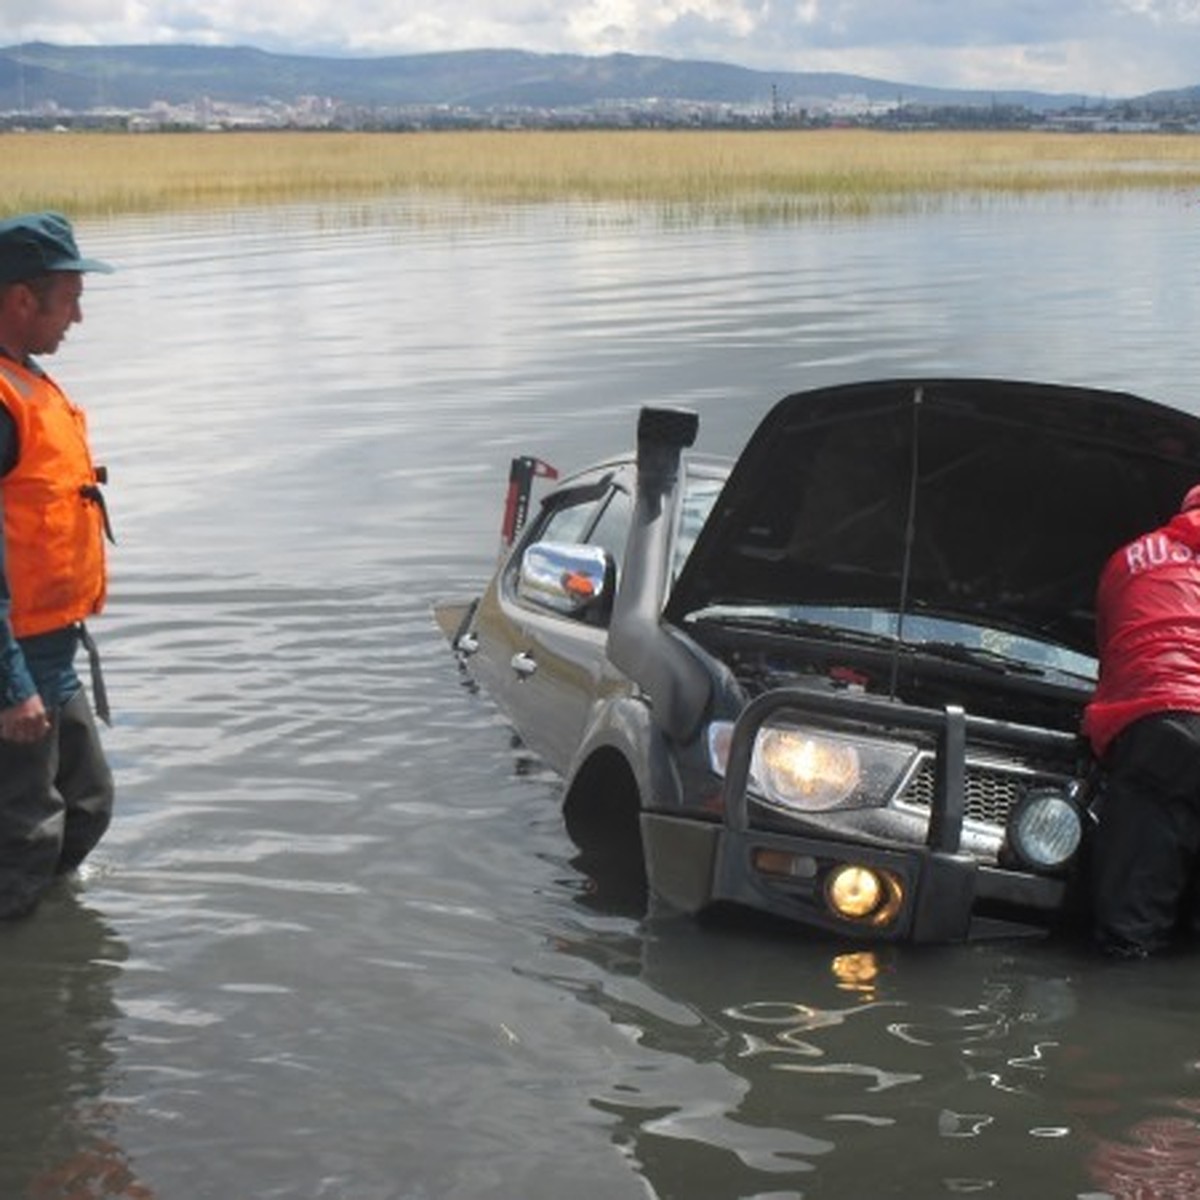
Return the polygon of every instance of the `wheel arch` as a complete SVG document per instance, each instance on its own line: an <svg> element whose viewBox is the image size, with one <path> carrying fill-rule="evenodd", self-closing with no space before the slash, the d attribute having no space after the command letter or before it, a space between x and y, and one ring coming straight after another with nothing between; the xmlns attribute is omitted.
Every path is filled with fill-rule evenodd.
<svg viewBox="0 0 1200 1200"><path fill-rule="evenodd" d="M640 817L643 809L677 805L679 798L679 780L662 737L646 706L628 697L607 706L593 722L568 777L563 803L563 813L569 835L582 848L581 837L631 851L636 847L638 861L643 861Z"/></svg>
<svg viewBox="0 0 1200 1200"><path fill-rule="evenodd" d="M600 745L590 753L573 776L563 800L563 812L568 831L578 845L580 834L597 833L606 825L626 827L630 836L637 838L642 799L636 775L625 754L613 745Z"/></svg>

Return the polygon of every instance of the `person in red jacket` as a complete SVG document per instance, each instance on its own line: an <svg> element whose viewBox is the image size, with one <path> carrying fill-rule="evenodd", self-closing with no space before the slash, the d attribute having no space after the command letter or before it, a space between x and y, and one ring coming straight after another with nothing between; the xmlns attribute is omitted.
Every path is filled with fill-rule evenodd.
<svg viewBox="0 0 1200 1200"><path fill-rule="evenodd" d="M1100 671L1097 687L1084 713L1083 730L1103 768L1103 783L1091 859L1094 932L1100 948L1114 956L1140 958L1167 948L1184 930L1200 933L1200 675L1200 487L1189 489L1178 513L1164 525L1129 542L1110 557L1101 574L1096 595L1096 626Z"/></svg>
<svg viewBox="0 0 1200 1200"><path fill-rule="evenodd" d="M113 803L113 782L87 699L72 663L81 644L92 656L94 700L101 717L108 715L97 660L84 621L102 609L106 590L104 539L109 527L100 487L104 473L92 463L84 415L35 360L56 351L69 328L83 318L80 301L84 272L112 270L106 264L81 257L70 224L60 213L42 211L0 221L0 919L30 913L55 878L74 870L92 850L108 827Z"/></svg>

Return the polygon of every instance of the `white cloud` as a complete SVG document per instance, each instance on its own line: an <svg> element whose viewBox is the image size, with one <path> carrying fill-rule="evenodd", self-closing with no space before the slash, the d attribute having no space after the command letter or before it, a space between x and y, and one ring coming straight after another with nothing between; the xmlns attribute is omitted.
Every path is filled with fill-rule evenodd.
<svg viewBox="0 0 1200 1200"><path fill-rule="evenodd" d="M1138 15L1147 17L1157 23L1166 24L1176 23L1193 24L1200 24L1200 3L1195 0L1115 0L1118 6Z"/></svg>
<svg viewBox="0 0 1200 1200"><path fill-rule="evenodd" d="M717 35L725 47L735 55L739 40L753 37L762 22L763 11L769 5L749 0L666 0L652 4L639 0L584 0L566 13L566 29L576 46L591 46L598 42L619 42L609 48L646 53L661 53L663 46L681 40L707 41Z"/></svg>

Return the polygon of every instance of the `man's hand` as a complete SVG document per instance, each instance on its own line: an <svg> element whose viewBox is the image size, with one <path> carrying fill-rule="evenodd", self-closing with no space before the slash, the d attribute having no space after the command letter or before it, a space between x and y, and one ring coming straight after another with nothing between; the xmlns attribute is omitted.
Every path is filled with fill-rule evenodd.
<svg viewBox="0 0 1200 1200"><path fill-rule="evenodd" d="M39 694L36 693L17 705L0 710L0 739L21 743L30 743L35 742L46 736L52 726Z"/></svg>

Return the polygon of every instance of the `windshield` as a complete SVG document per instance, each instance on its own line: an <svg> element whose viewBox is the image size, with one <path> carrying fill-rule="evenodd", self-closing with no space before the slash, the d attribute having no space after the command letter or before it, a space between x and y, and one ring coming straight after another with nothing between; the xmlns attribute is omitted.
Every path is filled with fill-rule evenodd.
<svg viewBox="0 0 1200 1200"><path fill-rule="evenodd" d="M1094 680L1098 671L1096 659L1059 645L1023 634L978 623L921 614L906 614L902 625L895 611L864 607L805 605L712 605L690 615L689 620L763 621L782 627L816 627L889 641L901 638L906 644L926 647L936 651L984 655L1045 671L1058 671Z"/></svg>

